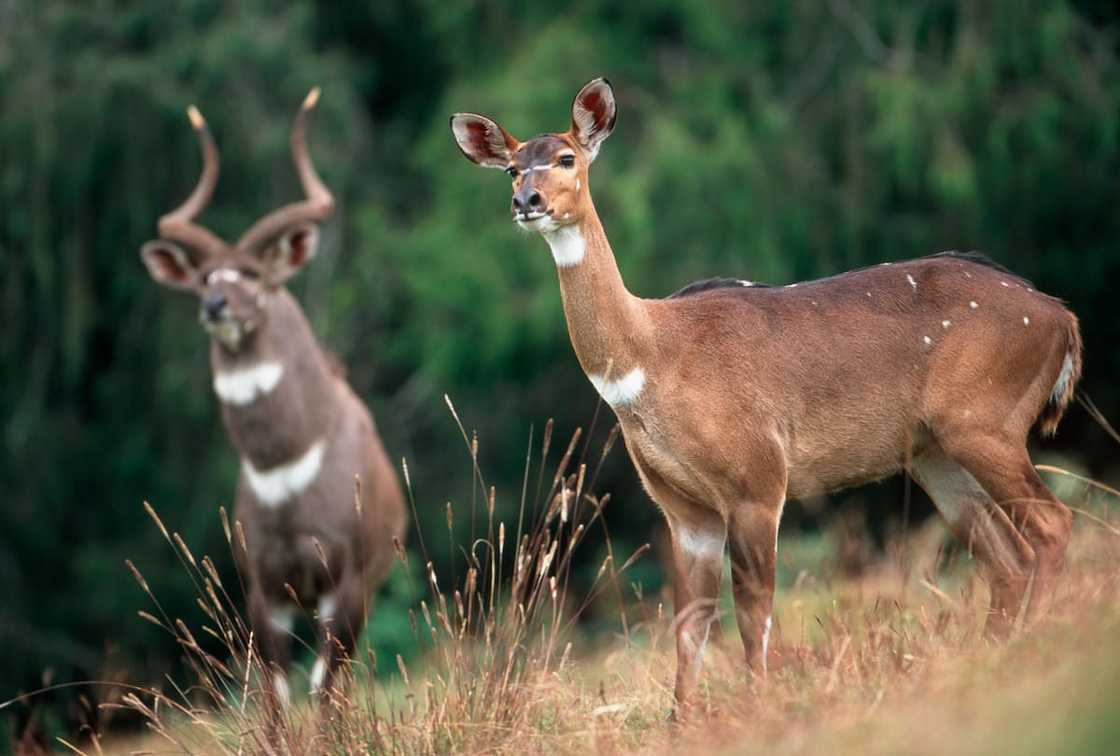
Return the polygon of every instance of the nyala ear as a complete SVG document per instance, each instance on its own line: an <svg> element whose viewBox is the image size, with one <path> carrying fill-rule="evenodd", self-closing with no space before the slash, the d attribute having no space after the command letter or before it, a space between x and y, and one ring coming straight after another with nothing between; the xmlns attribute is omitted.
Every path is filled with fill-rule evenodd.
<svg viewBox="0 0 1120 756"><path fill-rule="evenodd" d="M511 163L513 154L520 148L520 143L495 121L480 115L468 113L455 113L450 120L450 126L457 143L464 155L473 162L482 166L504 169Z"/></svg>
<svg viewBox="0 0 1120 756"><path fill-rule="evenodd" d="M571 135L584 150L590 163L594 160L601 144L612 131L615 125L617 114L613 90L608 80L604 78L597 78L584 86L576 96L572 106L572 120Z"/></svg>
<svg viewBox="0 0 1120 756"><path fill-rule="evenodd" d="M316 224L308 223L295 226L285 231L275 244L271 245L265 252L263 261L268 281L274 285L280 285L301 269L317 252L319 237L319 229Z"/></svg>
<svg viewBox="0 0 1120 756"><path fill-rule="evenodd" d="M182 290L195 290L199 282L199 270L183 249L174 243L164 240L152 240L143 245L140 252L141 257L151 276L156 282L167 287Z"/></svg>

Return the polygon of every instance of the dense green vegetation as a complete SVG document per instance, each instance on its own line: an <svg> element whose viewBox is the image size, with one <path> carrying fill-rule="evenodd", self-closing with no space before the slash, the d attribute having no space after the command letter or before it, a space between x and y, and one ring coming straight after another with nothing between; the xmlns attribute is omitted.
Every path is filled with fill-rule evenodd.
<svg viewBox="0 0 1120 756"><path fill-rule="evenodd" d="M194 302L152 284L136 255L161 213L178 203L197 177L199 156L183 108L196 102L212 125L222 152L222 178L205 223L229 237L298 191L286 150L289 119L312 84L325 92L312 131L312 152L341 204L318 260L292 284L323 341L347 362L351 382L372 407L393 457L408 459L422 526L443 538L445 501L470 508L470 457L441 397L446 393L481 440L481 465L506 511L517 502L529 429L555 415L559 439L590 420L597 399L571 354L547 247L509 224L507 178L477 169L460 156L446 126L450 111L489 112L520 137L566 128L571 96L590 77L608 75L619 99L620 123L593 168L594 197L630 288L657 297L697 278L720 274L782 283L951 248L979 248L1069 302L1082 319L1087 353L1084 386L1109 417L1120 418L1120 328L1113 291L1120 272L1120 15L1110 3L835 0L798 4L585 0L564 11L552 3L300 2L281 10L262 0L135 3L6 0L0 4L0 491L0 701L49 679L156 679L178 658L175 644L134 616L146 603L121 563L135 560L172 616L193 612L194 591L140 505L148 499L197 551L226 557L216 507L230 504L237 463L222 433ZM656 519L620 449L615 448L598 488L614 492L608 522L622 551L649 539ZM1046 443L1101 478L1118 477L1115 450L1084 413L1073 410L1056 442ZM900 488L885 486L855 496L893 513ZM381 623L408 628L399 603L389 600Z"/></svg>

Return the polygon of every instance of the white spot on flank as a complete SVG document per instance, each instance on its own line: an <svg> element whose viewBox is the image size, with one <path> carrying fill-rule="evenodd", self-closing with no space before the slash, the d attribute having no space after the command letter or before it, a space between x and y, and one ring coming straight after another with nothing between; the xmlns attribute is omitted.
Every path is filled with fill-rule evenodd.
<svg viewBox="0 0 1120 756"><path fill-rule="evenodd" d="M327 669L325 660L320 656L317 657L309 676L310 688L310 692L313 696L321 691L325 680Z"/></svg>
<svg viewBox="0 0 1120 756"><path fill-rule="evenodd" d="M682 523L676 528L674 535L680 549L687 554L695 559L705 561L722 560L725 541L725 535L723 531L691 528Z"/></svg>
<svg viewBox="0 0 1120 756"><path fill-rule="evenodd" d="M1029 326L1030 322L1030 321L1029 317L1025 316L1023 318L1023 322L1025 326Z"/></svg>
<svg viewBox="0 0 1120 756"><path fill-rule="evenodd" d="M583 260L586 252L586 244L578 225L562 226L553 231L543 233L544 238L548 242L557 266L562 268L577 265Z"/></svg>
<svg viewBox="0 0 1120 756"><path fill-rule="evenodd" d="M247 458L242 460L242 468L249 484L258 499L267 507L274 507L307 489L316 478L321 467L326 442L321 439L311 445L307 452L292 462L264 471L258 471Z"/></svg>
<svg viewBox="0 0 1120 756"><path fill-rule="evenodd" d="M943 320L941 323L943 328L947 329L951 326L951 321L949 320Z"/></svg>
<svg viewBox="0 0 1120 756"><path fill-rule="evenodd" d="M609 380L602 376L589 374L588 378L605 401L613 407L622 406L633 402L640 395L645 383L645 373L641 367L636 367L617 380Z"/></svg>
<svg viewBox="0 0 1120 756"><path fill-rule="evenodd" d="M924 343L928 346L932 344L932 338L928 336L924 336L923 339Z"/></svg>
<svg viewBox="0 0 1120 756"><path fill-rule="evenodd" d="M769 640L772 624L772 615L767 617L764 623L764 628L762 638L762 656L763 674L767 674L768 662L768 648Z"/></svg>
<svg viewBox="0 0 1120 756"><path fill-rule="evenodd" d="M291 702L290 689L286 676L280 672L274 672L273 677L273 687L278 700L283 708L288 708Z"/></svg>
<svg viewBox="0 0 1120 756"><path fill-rule="evenodd" d="M916 291L917 287L917 283L912 276L913 275L907 274L906 278L911 287Z"/></svg>
<svg viewBox="0 0 1120 756"><path fill-rule="evenodd" d="M264 362L257 365L243 369L220 372L214 376L213 385L215 392L222 401L237 406L249 405L259 397L271 392L279 383L283 375L283 366L276 362Z"/></svg>
<svg viewBox="0 0 1120 756"><path fill-rule="evenodd" d="M969 305L971 309L977 309L979 304L975 301L971 301L970 300Z"/></svg>
<svg viewBox="0 0 1120 756"><path fill-rule="evenodd" d="M1064 359L1061 370L1052 390L1050 400L1054 403L1059 402L1065 393L1072 376L1073 368L1073 364L1071 355L1067 354Z"/></svg>

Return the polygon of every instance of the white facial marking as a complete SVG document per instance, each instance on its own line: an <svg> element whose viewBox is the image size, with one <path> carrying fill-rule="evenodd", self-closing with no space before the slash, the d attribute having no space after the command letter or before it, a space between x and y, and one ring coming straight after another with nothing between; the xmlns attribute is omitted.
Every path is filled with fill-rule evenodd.
<svg viewBox="0 0 1120 756"><path fill-rule="evenodd" d="M970 300L969 305L971 309L977 309L979 304L975 301L971 301Z"/></svg>
<svg viewBox="0 0 1120 756"><path fill-rule="evenodd" d="M273 677L273 687L276 695L282 707L286 709L290 706L291 700L289 684L284 674L280 672L274 672Z"/></svg>
<svg viewBox="0 0 1120 756"><path fill-rule="evenodd" d="M232 283L240 281L242 277L240 272L234 269L226 268L220 268L211 272L207 277L207 283L211 285L222 281Z"/></svg>
<svg viewBox="0 0 1120 756"><path fill-rule="evenodd" d="M924 336L923 339L924 343L928 346L932 344L932 339L928 336Z"/></svg>
<svg viewBox="0 0 1120 756"><path fill-rule="evenodd" d="M951 326L951 321L949 320L944 320L941 322L943 329L947 329Z"/></svg>
<svg viewBox="0 0 1120 756"><path fill-rule="evenodd" d="M289 633L292 631L294 616L294 611L292 607L288 606L276 606L269 609L268 621L272 628L277 631L283 633Z"/></svg>
<svg viewBox="0 0 1120 756"><path fill-rule="evenodd" d="M253 492L265 507L275 507L307 489L316 478L321 467L326 442L321 439L311 445L307 452L292 462L264 471L257 471L247 458L242 460L242 469Z"/></svg>
<svg viewBox="0 0 1120 756"><path fill-rule="evenodd" d="M1029 317L1024 316L1023 318L1023 322L1025 326L1029 326L1030 322L1030 321Z"/></svg>
<svg viewBox="0 0 1120 756"><path fill-rule="evenodd" d="M583 260L586 253L586 244L578 225L570 225L553 230L542 232L551 249L556 265L561 268L576 266Z"/></svg>
<svg viewBox="0 0 1120 756"><path fill-rule="evenodd" d="M768 670L768 648L770 635L772 624L772 615L767 617L764 623L763 635L762 636L762 656L763 674L765 675Z"/></svg>
<svg viewBox="0 0 1120 756"><path fill-rule="evenodd" d="M579 178L577 178L575 187L577 192L580 191L581 187L581 182Z"/></svg>
<svg viewBox="0 0 1120 756"><path fill-rule="evenodd" d="M1073 364L1071 355L1067 354L1064 359L1061 370L1051 392L1051 402L1057 403L1065 393L1072 375L1073 368Z"/></svg>
<svg viewBox="0 0 1120 756"><path fill-rule="evenodd" d="M215 392L222 401L237 406L244 406L269 393L279 384L284 372L281 364L276 362L266 362L247 368L217 373L212 380Z"/></svg>
<svg viewBox="0 0 1120 756"><path fill-rule="evenodd" d="M623 406L634 402L640 394L645 384L645 373L641 367L636 367L616 380L608 380L604 376L594 375L588 375L589 379L604 400L612 407Z"/></svg>
<svg viewBox="0 0 1120 756"><path fill-rule="evenodd" d="M321 656L317 657L309 676L310 687L310 691L312 695L319 693L322 689L325 680L327 668L325 660Z"/></svg>
<svg viewBox="0 0 1120 756"><path fill-rule="evenodd" d="M912 276L913 275L907 274L906 278L911 287L916 291L917 287L917 283Z"/></svg>
<svg viewBox="0 0 1120 756"><path fill-rule="evenodd" d="M691 528L681 523L676 529L674 533L679 548L687 554L697 560L706 561L722 560L725 541L725 535L723 531Z"/></svg>
<svg viewBox="0 0 1120 756"><path fill-rule="evenodd" d="M329 593L320 597L318 603L318 616L320 623L327 622L333 618L337 610L337 602L334 596Z"/></svg>

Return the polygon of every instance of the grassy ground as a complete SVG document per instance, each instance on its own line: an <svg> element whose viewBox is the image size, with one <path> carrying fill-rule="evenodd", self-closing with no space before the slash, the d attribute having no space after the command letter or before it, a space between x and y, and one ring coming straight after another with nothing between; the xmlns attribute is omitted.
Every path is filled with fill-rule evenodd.
<svg viewBox="0 0 1120 756"><path fill-rule="evenodd" d="M629 607L629 631L593 640L563 629L564 601L552 596L547 568L524 621L507 606L487 610L485 597L476 597L479 615L468 623L453 592L430 600L417 620L437 641L435 653L387 685L356 684L326 705L324 717L308 701L295 706L280 729L268 724L252 683L245 685L246 697L227 692L219 709L160 701L142 695L128 705L145 708L153 728L163 733L138 740L82 745L84 751L230 753L272 751L283 753L431 752L842 753L922 754L961 753L1115 753L1120 747L1120 559L1120 535L1107 523L1080 517L1067 573L1055 610L1039 625L1018 633L1008 643L990 644L981 633L987 591L966 556L944 550L945 532L936 522L910 537L906 545L852 577L828 579L830 559L820 540L783 538L779 553L786 585L778 590L768 680L749 686L740 672L741 649L732 618L725 612L722 635L711 645L703 677L701 713L679 729L669 724L673 662L670 610L651 599ZM230 679L241 679L252 664L238 666L235 653Z"/></svg>

